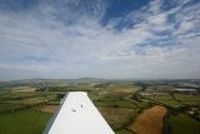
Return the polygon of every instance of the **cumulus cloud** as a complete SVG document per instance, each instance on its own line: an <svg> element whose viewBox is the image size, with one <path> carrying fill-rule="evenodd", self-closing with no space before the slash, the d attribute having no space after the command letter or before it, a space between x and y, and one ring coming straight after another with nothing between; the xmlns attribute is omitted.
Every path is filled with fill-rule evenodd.
<svg viewBox="0 0 200 134"><path fill-rule="evenodd" d="M132 78L139 79L162 78L200 78L200 60L199 56L200 48L199 43L200 41L199 36L200 4L189 0L183 1L176 1L174 6L164 10L165 1L159 0L151 1L136 10L131 10L128 14L112 18L108 18L108 23L104 24L101 22L108 12L108 6L114 6L107 3L109 2L102 0L96 0L93 2L87 0L83 1L79 0L69 0L65 1L61 0L53 1L39 1L35 4L32 4L31 8L20 7L15 9L6 6L6 1L2 2L5 6L0 7L0 67L1 79L16 79L37 77L66 78L90 77L113 78ZM18 72L24 74L20 76Z"/></svg>

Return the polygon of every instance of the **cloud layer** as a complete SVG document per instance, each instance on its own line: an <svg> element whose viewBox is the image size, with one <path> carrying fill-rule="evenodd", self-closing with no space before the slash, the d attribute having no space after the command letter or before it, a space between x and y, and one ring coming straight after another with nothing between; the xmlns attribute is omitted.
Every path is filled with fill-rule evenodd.
<svg viewBox="0 0 200 134"><path fill-rule="evenodd" d="M95 0L92 2L89 0L52 0L36 1L37 0L24 1L4 0L0 2L0 58L0 79L4 80L30 78L68 78L91 77L111 78L122 79L126 78L141 79L176 78L200 78L200 3L193 0L173 0L169 2L160 0L156 0L140 3L136 0L134 8L129 9L123 0L120 2L123 3L121 7L117 7L116 3L111 0ZM114 7L119 8L120 12L113 11Z"/></svg>

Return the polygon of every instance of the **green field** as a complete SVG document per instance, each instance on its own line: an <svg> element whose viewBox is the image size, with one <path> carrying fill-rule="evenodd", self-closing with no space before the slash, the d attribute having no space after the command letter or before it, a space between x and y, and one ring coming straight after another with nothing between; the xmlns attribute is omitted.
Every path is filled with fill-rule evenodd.
<svg viewBox="0 0 200 134"><path fill-rule="evenodd" d="M200 130L200 122L193 119L186 115L181 114L177 116L171 116L169 119L171 126L171 128L172 134L199 134Z"/></svg>
<svg viewBox="0 0 200 134"><path fill-rule="evenodd" d="M0 133L3 134L38 134L42 133L43 130L46 125L52 114L46 113L45 113L31 109L27 109L25 110L1 114L0 115Z"/></svg>

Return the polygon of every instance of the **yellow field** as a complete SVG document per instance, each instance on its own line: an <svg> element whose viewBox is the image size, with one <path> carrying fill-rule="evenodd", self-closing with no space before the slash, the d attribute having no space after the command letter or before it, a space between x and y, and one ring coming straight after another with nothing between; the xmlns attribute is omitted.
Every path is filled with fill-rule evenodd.
<svg viewBox="0 0 200 134"><path fill-rule="evenodd" d="M59 105L45 105L40 108L40 109L42 112L53 113L58 109Z"/></svg>
<svg viewBox="0 0 200 134"><path fill-rule="evenodd" d="M32 92L36 91L36 88L34 88L26 86L20 86L12 88L12 92Z"/></svg>

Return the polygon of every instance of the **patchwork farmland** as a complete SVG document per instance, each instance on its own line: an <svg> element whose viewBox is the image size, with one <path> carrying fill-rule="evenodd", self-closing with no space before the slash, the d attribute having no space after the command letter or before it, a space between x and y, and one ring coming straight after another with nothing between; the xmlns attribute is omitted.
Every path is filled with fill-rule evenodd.
<svg viewBox="0 0 200 134"><path fill-rule="evenodd" d="M47 123L57 109L60 103L60 101L68 91L86 91L93 102L115 132L117 134L146 134L148 130L148 134L187 134L190 132L193 134L198 134L200 131L200 96L199 91L200 85L200 81L150 81L118 81L98 80L31 80L4 82L0 82L0 133L9 134L14 134L18 133L23 134L38 134L42 133ZM181 88L196 89L190 91L174 90L177 88ZM184 87L188 82L190 87Z"/></svg>

